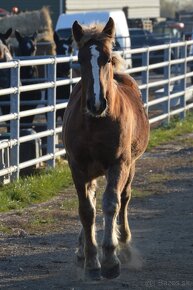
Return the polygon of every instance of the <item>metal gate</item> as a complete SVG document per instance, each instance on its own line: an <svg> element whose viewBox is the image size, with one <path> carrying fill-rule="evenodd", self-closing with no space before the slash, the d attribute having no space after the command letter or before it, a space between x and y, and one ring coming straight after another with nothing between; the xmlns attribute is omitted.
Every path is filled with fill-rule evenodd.
<svg viewBox="0 0 193 290"><path fill-rule="evenodd" d="M0 69L10 68L11 82L10 88L0 89L0 96L10 95L11 104L10 109L10 114L0 116L0 125L7 121L10 121L10 127L9 138L5 138L0 141L1 162L0 173L1 181L3 182L19 178L22 169L44 162L49 166L55 167L56 158L65 154L65 149L56 144L57 136L61 133L62 129L61 125L56 124L56 110L67 107L67 101L57 103L56 92L56 88L65 85L73 85L81 79L79 78L57 79L56 70L58 63L69 62L72 64L78 60L76 56L68 57L45 57L22 60L14 60L7 63L0 63ZM193 109L193 87L191 83L191 76L193 79L193 73L190 69L193 62L193 56L188 56L189 46L193 45L192 41L167 44L164 45L126 51L121 52L123 57L129 54L141 55L142 66L126 70L126 73L133 75L139 84L146 110L149 116L150 124L160 124L160 122L169 122L172 115L178 115L184 119L187 110ZM23 136L21 136L20 119L27 116L34 115L39 115L47 113L47 119L43 130ZM45 152L37 157L24 162L20 162L21 145L33 140L40 140L46 137L46 148ZM20 68L32 65L44 65L46 73L45 78L39 79L37 83L29 85L20 85ZM20 111L20 93L38 90L47 93L46 101L43 97L37 104L37 108L32 110ZM151 56L151 52L163 51L163 61L154 64L150 64ZM175 59L171 59L171 51L175 51ZM24 101L29 104L34 102L33 100ZM2 106L4 102L0 100Z"/></svg>

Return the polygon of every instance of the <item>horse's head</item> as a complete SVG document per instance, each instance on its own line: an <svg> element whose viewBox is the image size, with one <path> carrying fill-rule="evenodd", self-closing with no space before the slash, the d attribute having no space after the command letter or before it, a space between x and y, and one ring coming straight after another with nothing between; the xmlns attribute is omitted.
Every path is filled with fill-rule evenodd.
<svg viewBox="0 0 193 290"><path fill-rule="evenodd" d="M15 34L16 38L19 44L20 55L23 56L34 56L36 53L37 48L36 44L37 32L30 36L22 36L16 29Z"/></svg>
<svg viewBox="0 0 193 290"><path fill-rule="evenodd" d="M93 116L98 117L104 116L107 111L108 103L107 96L108 98L108 93L112 84L113 76L112 51L112 44L114 39L115 33L115 28L113 19L109 17L109 20L103 29L97 26L93 26L89 28L83 28L76 20L74 23L72 29L74 38L78 46L79 50L78 59L81 67L82 89L83 99L84 97L83 103L88 113Z"/></svg>
<svg viewBox="0 0 193 290"><path fill-rule="evenodd" d="M72 51L72 37L66 38L65 39L58 37L60 36L56 33L58 32L54 32L53 39L54 37L54 41L56 45L56 54L59 55L69 55Z"/></svg>
<svg viewBox="0 0 193 290"><path fill-rule="evenodd" d="M67 56L71 54L72 52L72 37L66 38L64 39L59 36L56 31L55 31L53 36L56 47L56 55ZM69 74L70 67L70 63L68 62L64 63L59 63L57 66L57 76L60 77L67 77Z"/></svg>
<svg viewBox="0 0 193 290"><path fill-rule="evenodd" d="M0 62L6 62L12 60L12 56L9 50L6 45L1 41L3 40L0 40Z"/></svg>
<svg viewBox="0 0 193 290"><path fill-rule="evenodd" d="M11 36L12 32L12 28L10 28L4 33L0 33L0 40L2 41L4 45L8 46L7 41L10 36Z"/></svg>

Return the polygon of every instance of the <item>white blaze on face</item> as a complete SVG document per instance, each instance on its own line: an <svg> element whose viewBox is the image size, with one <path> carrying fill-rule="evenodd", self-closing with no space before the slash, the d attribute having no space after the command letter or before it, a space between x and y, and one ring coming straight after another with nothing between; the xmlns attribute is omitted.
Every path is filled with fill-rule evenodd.
<svg viewBox="0 0 193 290"><path fill-rule="evenodd" d="M32 46L31 42L27 42L27 46L29 50L30 48L31 50Z"/></svg>
<svg viewBox="0 0 193 290"><path fill-rule="evenodd" d="M91 62L92 70L93 82L93 87L95 98L95 105L96 109L99 109L100 105L100 86L99 69L98 60L99 56L99 52L96 48L96 45L92 45L94 46L91 46Z"/></svg>

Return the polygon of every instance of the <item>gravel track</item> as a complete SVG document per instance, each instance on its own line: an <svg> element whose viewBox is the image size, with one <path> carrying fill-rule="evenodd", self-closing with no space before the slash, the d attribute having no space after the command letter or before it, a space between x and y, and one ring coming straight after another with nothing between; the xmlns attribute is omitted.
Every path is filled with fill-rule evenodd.
<svg viewBox="0 0 193 290"><path fill-rule="evenodd" d="M179 138L174 142L161 146L146 154L138 163L134 187L139 190L151 194L143 198L133 198L130 205L129 217L133 240L133 244L143 262L142 268L133 269L130 265L122 265L121 275L117 279L111 280L104 279L98 282L84 281L82 269L75 264L75 253L80 225L76 211L66 212L60 208L63 200L69 193L70 189L51 201L28 208L21 212L0 213L0 224L9 228L11 232L7 233L0 232L0 289L20 290L24 289L33 290L65 289L82 290L93 290L97 289L101 290L146 289L188 290L193 289L193 140L193 135L189 135L183 138ZM55 218L55 222L48 224L42 222L37 228L28 228L29 221L36 214L45 215L50 211ZM102 232L102 214L98 209L98 238L101 242Z"/></svg>

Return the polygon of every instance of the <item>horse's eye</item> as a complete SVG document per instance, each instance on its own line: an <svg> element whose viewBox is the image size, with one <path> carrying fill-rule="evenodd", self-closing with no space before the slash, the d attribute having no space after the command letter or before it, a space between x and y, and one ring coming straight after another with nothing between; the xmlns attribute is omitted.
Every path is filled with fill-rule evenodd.
<svg viewBox="0 0 193 290"><path fill-rule="evenodd" d="M108 58L108 61L106 62L111 63L111 58Z"/></svg>

